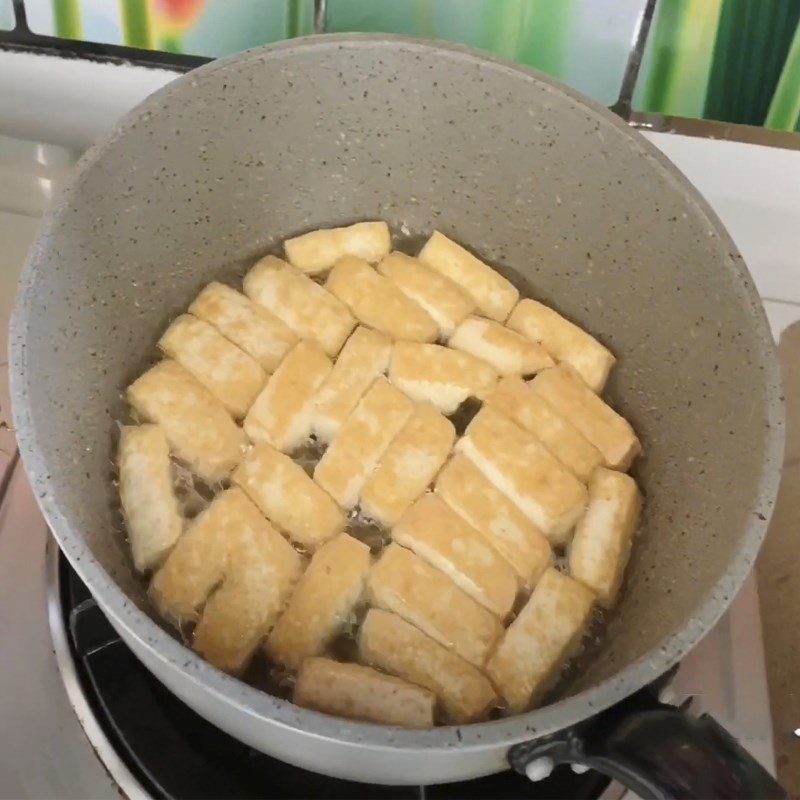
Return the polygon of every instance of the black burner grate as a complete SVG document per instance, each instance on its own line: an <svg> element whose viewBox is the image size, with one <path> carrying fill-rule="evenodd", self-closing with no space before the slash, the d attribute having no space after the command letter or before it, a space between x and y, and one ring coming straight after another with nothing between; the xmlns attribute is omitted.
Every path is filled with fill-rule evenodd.
<svg viewBox="0 0 800 800"><path fill-rule="evenodd" d="M193 800L233 798L413 798L518 798L597 798L608 785L608 779L591 771L579 776L566 767L557 768L548 779L535 784L511 771L467 782L429 786L382 787L339 780L303 770L257 752L210 725L158 682L123 644L64 557L60 555L60 581L64 618L79 679L101 727L126 765L153 797Z"/></svg>

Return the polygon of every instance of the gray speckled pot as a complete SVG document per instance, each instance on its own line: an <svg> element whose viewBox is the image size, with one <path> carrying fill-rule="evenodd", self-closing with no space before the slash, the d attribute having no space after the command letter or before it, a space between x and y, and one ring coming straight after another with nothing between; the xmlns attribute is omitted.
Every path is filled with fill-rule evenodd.
<svg viewBox="0 0 800 800"><path fill-rule="evenodd" d="M698 641L723 612L753 563L772 509L782 451L782 416L778 369L765 317L742 259L712 212L678 172L650 145L604 109L528 69L456 47L375 36L335 36L287 42L208 65L183 77L148 99L82 160L77 177L50 213L24 271L12 326L11 362L15 418L26 468L59 544L129 645L160 679L206 718L257 748L318 772L376 782L419 783L471 777L502 769L507 745L558 729L603 709L659 675ZM436 227L464 242L515 280L524 292L552 304L599 335L620 357L609 395L639 430L646 450L636 469L647 496L642 531L633 555L624 597L586 670L550 706L507 720L420 733L329 719L259 692L205 664L153 620L116 524L110 459L123 388L151 357L159 333L209 279L240 277L254 258L300 230L378 217L417 235Z"/></svg>

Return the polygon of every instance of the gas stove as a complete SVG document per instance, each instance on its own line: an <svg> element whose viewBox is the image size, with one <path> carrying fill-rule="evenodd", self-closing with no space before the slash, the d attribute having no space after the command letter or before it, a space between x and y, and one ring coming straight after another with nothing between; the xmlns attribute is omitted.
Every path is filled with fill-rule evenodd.
<svg viewBox="0 0 800 800"><path fill-rule="evenodd" d="M120 642L81 583L62 558L40 514L19 461L8 415L7 375L5 365L0 366L0 642L0 740L0 798L81 797L442 797L622 797L625 791L594 773L577 773L562 767L537 784L511 772L462 784L421 787L375 787L337 781L285 765L239 744L195 715L152 678ZM796 209L790 209L785 198L796 195L800 169L785 151L734 142L716 142L666 134L651 134L652 140L686 172L719 213L744 255L763 297L775 334L800 318L800 279L796 270L781 268L781 259L797 252ZM719 624L683 662L664 692L671 703L694 697L694 709L712 714L771 771L775 771L772 734L756 584L752 576ZM65 121L66 147L0 137L0 241L0 354L5 352L6 325L16 279L43 209L67 174L83 142L74 136L75 125ZM154 88L150 71L138 87L128 75L125 96L133 102ZM28 137L35 135L38 121L33 116L20 124ZM100 115L95 122L98 132L111 121ZM47 120L47 139L53 141L53 120Z"/></svg>

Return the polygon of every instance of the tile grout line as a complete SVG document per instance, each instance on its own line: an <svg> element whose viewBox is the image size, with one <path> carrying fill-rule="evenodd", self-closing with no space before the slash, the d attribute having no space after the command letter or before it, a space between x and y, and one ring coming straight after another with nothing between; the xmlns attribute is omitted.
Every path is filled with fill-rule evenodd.
<svg viewBox="0 0 800 800"><path fill-rule="evenodd" d="M771 302L800 308L800 300L791 300L776 298L775 297L761 296L761 300L764 302Z"/></svg>

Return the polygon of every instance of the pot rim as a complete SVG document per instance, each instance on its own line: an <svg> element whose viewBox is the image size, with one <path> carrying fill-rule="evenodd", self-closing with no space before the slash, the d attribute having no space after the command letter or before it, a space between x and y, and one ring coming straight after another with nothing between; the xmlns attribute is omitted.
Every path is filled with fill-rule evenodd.
<svg viewBox="0 0 800 800"><path fill-rule="evenodd" d="M21 275L10 327L9 366L13 413L21 457L43 515L65 555L112 621L142 642L168 670L180 671L184 678L238 712L317 737L378 750L413 751L483 749L540 737L574 724L609 707L660 676L692 648L717 623L749 573L767 529L779 483L783 452L784 409L776 350L765 312L743 260L721 221L685 176L653 145L605 107L534 69L459 44L384 34L325 34L280 42L205 64L162 87L125 115L100 142L91 147L79 161L70 182L45 215ZM289 701L269 695L212 667L132 603L97 561L51 491L46 464L42 463L36 428L26 400L26 320L35 313L38 264L61 213L77 197L84 173L136 122L149 116L185 84L249 63L284 58L300 51L373 47L377 45L415 52L434 51L443 57L494 69L541 85L558 100L581 105L601 123L622 130L630 142L669 181L686 196L732 255L728 268L734 271L752 308L766 384L775 387L764 408L768 423L757 494L761 508L756 508L725 574L713 585L689 622L640 658L597 685L534 711L501 720L416 731L345 720L295 706Z"/></svg>

